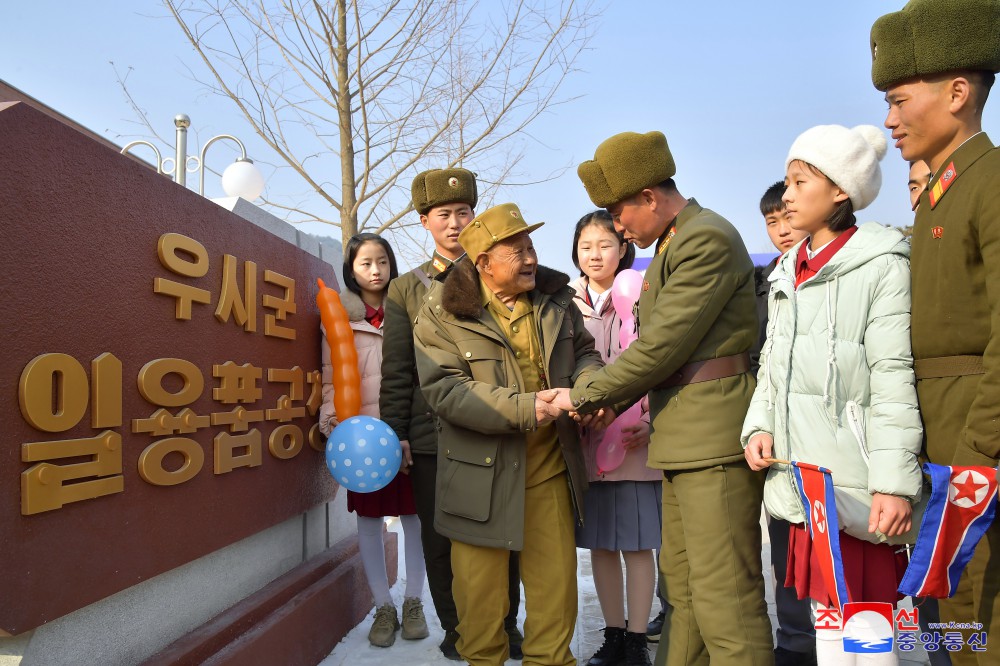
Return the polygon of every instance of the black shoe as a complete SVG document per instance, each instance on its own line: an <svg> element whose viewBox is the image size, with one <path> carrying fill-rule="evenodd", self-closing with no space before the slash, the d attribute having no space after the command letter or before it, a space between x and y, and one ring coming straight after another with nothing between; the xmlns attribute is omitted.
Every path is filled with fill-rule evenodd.
<svg viewBox="0 0 1000 666"><path fill-rule="evenodd" d="M648 624L646 634L646 641L654 643L659 642L665 621L665 614L662 609Z"/></svg>
<svg viewBox="0 0 1000 666"><path fill-rule="evenodd" d="M457 661L463 661L457 649L456 644L459 637L458 633L454 631L446 631L444 639L440 644L439 648L446 659Z"/></svg>
<svg viewBox="0 0 1000 666"><path fill-rule="evenodd" d="M625 661L625 666L651 666L647 644L647 635L642 633L627 632L624 639Z"/></svg>
<svg viewBox="0 0 1000 666"><path fill-rule="evenodd" d="M781 647L774 648L775 666L817 666L817 658L814 651L808 652L800 652L794 651Z"/></svg>
<svg viewBox="0 0 1000 666"><path fill-rule="evenodd" d="M626 632L624 628L612 627L605 627L603 630L605 637L604 642L598 650L588 661L586 666L621 666L625 664L626 654L626 649L625 642Z"/></svg>
<svg viewBox="0 0 1000 666"><path fill-rule="evenodd" d="M509 658L516 660L523 660L523 655L522 646L523 640L523 636L517 628L516 624L506 629L505 630L508 636L509 648Z"/></svg>

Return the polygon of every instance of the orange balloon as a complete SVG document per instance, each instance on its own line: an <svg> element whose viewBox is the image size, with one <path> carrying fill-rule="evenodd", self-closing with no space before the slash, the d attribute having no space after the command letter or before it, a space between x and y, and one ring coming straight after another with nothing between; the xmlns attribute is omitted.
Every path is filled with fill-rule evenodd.
<svg viewBox="0 0 1000 666"><path fill-rule="evenodd" d="M334 404L338 422L361 413L361 381L353 333L348 316L336 291L327 287L321 279L317 279L319 290L317 297L317 303L331 353L332 375L334 390Z"/></svg>

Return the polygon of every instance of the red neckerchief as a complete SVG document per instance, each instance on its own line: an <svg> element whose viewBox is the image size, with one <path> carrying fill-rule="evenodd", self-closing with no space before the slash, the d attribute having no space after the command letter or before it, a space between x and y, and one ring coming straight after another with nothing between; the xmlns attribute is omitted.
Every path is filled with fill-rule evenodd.
<svg viewBox="0 0 1000 666"><path fill-rule="evenodd" d="M811 259L808 258L807 250L809 242L802 243L796 259L795 270L795 284L796 288L808 279L816 275L824 265L826 265L839 249L843 247L849 239L859 228L855 225L846 230L833 240L820 252Z"/></svg>
<svg viewBox="0 0 1000 666"><path fill-rule="evenodd" d="M381 328L384 316L384 308L381 306L376 309L365 303L365 319L376 329Z"/></svg>

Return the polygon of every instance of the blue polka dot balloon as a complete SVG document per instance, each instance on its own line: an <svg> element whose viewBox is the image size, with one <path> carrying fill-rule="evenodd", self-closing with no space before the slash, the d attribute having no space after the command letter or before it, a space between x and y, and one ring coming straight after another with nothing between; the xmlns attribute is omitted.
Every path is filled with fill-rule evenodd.
<svg viewBox="0 0 1000 666"><path fill-rule="evenodd" d="M398 473L402 459L399 439L392 429L381 420L367 416L360 415L346 419L335 428L327 440L326 457L328 469L337 482L349 490L361 493L374 492L387 486Z"/></svg>

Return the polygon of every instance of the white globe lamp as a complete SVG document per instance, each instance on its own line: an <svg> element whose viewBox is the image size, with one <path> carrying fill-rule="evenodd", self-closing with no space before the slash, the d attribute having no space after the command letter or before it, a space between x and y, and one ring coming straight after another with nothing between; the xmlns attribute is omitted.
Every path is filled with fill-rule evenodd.
<svg viewBox="0 0 1000 666"><path fill-rule="evenodd" d="M227 195L231 197L240 197L248 201L252 201L258 198L263 192L265 185L264 177L249 158L239 159L225 169L222 175L222 186Z"/></svg>

